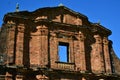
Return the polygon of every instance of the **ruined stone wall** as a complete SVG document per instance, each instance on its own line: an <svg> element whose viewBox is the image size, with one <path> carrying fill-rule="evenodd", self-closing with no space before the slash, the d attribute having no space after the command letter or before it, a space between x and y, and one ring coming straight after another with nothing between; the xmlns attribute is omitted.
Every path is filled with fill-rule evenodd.
<svg viewBox="0 0 120 80"><path fill-rule="evenodd" d="M11 22L13 21L8 21L8 23L3 25L1 31L0 35L1 39L0 40L1 45L0 48L1 46L0 53L3 54L5 55L3 56L5 61L5 64L13 64L14 62L14 50L15 36L15 23Z"/></svg>
<svg viewBox="0 0 120 80"><path fill-rule="evenodd" d="M115 74L120 74L120 66L119 68L120 64L120 60L116 55L113 49L111 47L111 55L113 62L112 60L113 68L113 72L117 73Z"/></svg>
<svg viewBox="0 0 120 80"><path fill-rule="evenodd" d="M0 57L4 60L0 61L0 64L5 64L7 60L6 57L7 59L7 50L6 52L7 46L6 47L7 41L7 30L4 26L4 24L1 28L0 35ZM4 57L5 57L5 58L4 59Z"/></svg>
<svg viewBox="0 0 120 80"><path fill-rule="evenodd" d="M67 24L78 25L82 25L83 24L82 20L83 21L81 17L78 16L71 13L70 15L69 12L70 11L66 11L61 9L62 10L50 11L45 11L38 13L40 14L36 13L37 14L33 17L31 18L34 18L36 20L43 20L41 19L46 20L47 20L51 21L64 23ZM37 16L36 17L36 15L37 15Z"/></svg>
<svg viewBox="0 0 120 80"><path fill-rule="evenodd" d="M48 30L46 26L44 25L40 25L36 27L36 32L31 32L30 34L31 38L29 44L30 42L29 48L30 46L30 62L31 66L34 65L32 66L46 67L48 64Z"/></svg>
<svg viewBox="0 0 120 80"><path fill-rule="evenodd" d="M7 29L3 26L1 27L0 36L0 46L1 44L0 49L0 53L5 53L6 47L6 43L7 33Z"/></svg>
<svg viewBox="0 0 120 80"><path fill-rule="evenodd" d="M4 64L7 64L7 68L8 70L4 75L8 76L9 80L13 78L17 80L21 79L22 80L32 79L33 80L39 80L43 79L52 80L91 80L95 79L96 80L100 79L104 80L109 80L108 77L112 77L115 76L111 74L115 73L120 74L120 67L119 69L120 62L114 54L113 53L111 57L110 45L108 37L110 35L110 31L104 28L99 24L96 25L89 22L88 22L87 18L84 17L70 10L61 8L63 9L58 9L54 11L54 9L53 8L50 12L49 10L37 11L30 14L33 15L29 17L25 17L19 15L16 13L14 14L18 15L14 17L8 16L5 17L5 25L1 28L0 37L0 55L5 53L5 59ZM60 43L61 44L67 46L67 61L64 62L60 61L59 48ZM60 56L63 57L64 59L64 56ZM85 21L87 22L82 22Z"/></svg>
<svg viewBox="0 0 120 80"><path fill-rule="evenodd" d="M80 71L86 71L86 70L91 72L98 73L106 72L110 73L111 71L110 72L111 67L109 58L109 50L107 41L108 41L105 37L104 39L99 35L92 35L94 36L88 35L89 33L90 32L86 33L85 32L85 31L81 29L81 31L73 32L76 31L76 28L74 28L64 25L66 26L56 26L52 25L52 27L48 25L39 25L35 26L35 30L36 29L33 33L26 25L26 22L25 24L19 23L16 27L16 30L14 25L13 27L13 31L11 28L12 31L9 31L9 37L11 42L8 44L7 45L11 44L11 49L8 49L9 51L9 53L16 53L14 54L16 55L12 54L12 57L15 57L15 64L18 65L24 65L29 64L27 65L34 66L45 67L49 64L47 63L50 62L51 68L62 69L68 68L69 69ZM75 64L67 64L59 63L59 57L58 53L59 49L58 48L59 42L68 43L69 45L69 55L70 53L69 62L67 63L73 63ZM16 51L15 52L11 52L10 50L12 49L12 51ZM91 42L90 40L89 42L90 37L91 36ZM63 27L67 27L67 29L65 28ZM106 68L105 70L105 66L106 64ZM15 40L17 41L15 42L14 42ZM17 44L15 45L14 45L15 43ZM15 48L14 48L15 46L17 47ZM49 27L49 31L48 29ZM16 39L14 39L15 37ZM104 46L103 44L104 42ZM27 57L27 61L26 59ZM104 61L105 59L105 63ZM90 33L91 34L91 31ZM49 56L51 57L48 57Z"/></svg>

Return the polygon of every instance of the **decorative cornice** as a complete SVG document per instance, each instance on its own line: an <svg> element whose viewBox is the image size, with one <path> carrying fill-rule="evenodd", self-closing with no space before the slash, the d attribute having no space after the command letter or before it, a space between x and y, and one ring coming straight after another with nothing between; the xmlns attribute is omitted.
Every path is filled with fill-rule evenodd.
<svg viewBox="0 0 120 80"><path fill-rule="evenodd" d="M55 7L48 7L40 8L32 12L34 14L38 13L39 12L45 10L43 11L47 11L59 9L62 10L60 9L68 11L73 14L80 17L87 19L88 19L87 16L84 15L78 12L76 12L65 6L59 6Z"/></svg>
<svg viewBox="0 0 120 80"><path fill-rule="evenodd" d="M108 36L112 34L111 30L108 29L98 23L91 23L92 27L92 31L95 33L97 33L104 34L104 35Z"/></svg>

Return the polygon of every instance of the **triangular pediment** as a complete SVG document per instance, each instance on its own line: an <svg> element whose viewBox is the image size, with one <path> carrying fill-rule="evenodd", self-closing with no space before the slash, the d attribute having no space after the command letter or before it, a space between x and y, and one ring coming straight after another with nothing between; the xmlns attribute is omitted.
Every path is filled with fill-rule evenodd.
<svg viewBox="0 0 120 80"><path fill-rule="evenodd" d="M34 18L36 20L42 19L46 19L52 21L65 23L69 24L78 25L82 25L82 21L83 19L87 19L88 18L84 15L80 13L74 11L64 6L60 6L56 7L48 7L37 9L37 10L33 12Z"/></svg>

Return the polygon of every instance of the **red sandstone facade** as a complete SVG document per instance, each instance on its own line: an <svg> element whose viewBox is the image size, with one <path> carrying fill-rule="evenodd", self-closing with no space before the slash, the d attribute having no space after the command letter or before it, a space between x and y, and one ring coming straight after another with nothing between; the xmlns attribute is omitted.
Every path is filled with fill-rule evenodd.
<svg viewBox="0 0 120 80"><path fill-rule="evenodd" d="M89 22L87 17L84 15L71 10L66 7L62 6L58 6L60 7L53 7L41 8L33 12L23 11L19 12L9 13L4 16L4 21L0 34L0 50L1 68L2 72L0 72L1 76L1 79L5 77L5 80L119 80L120 78L120 70L119 65L120 67L120 61L115 55L112 48L112 43L108 38L109 35L111 35L111 31L107 29L98 23L93 23ZM60 60L59 49L59 45L67 46L67 61L63 62Z"/></svg>

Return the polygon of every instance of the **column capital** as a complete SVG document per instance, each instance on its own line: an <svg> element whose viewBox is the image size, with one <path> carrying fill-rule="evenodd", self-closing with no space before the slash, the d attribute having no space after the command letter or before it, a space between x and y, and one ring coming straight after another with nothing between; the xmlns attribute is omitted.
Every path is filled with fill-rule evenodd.
<svg viewBox="0 0 120 80"><path fill-rule="evenodd" d="M103 39L103 43L104 45L108 45L109 41L107 37L104 37Z"/></svg>
<svg viewBox="0 0 120 80"><path fill-rule="evenodd" d="M102 42L102 40L100 35L94 35L94 37L96 41L96 43L101 44Z"/></svg>
<svg viewBox="0 0 120 80"><path fill-rule="evenodd" d="M19 24L18 27L18 31L20 32L24 32L25 26L24 24Z"/></svg>
<svg viewBox="0 0 120 80"><path fill-rule="evenodd" d="M40 79L45 80L49 78L45 75L36 75L36 77L38 80L42 80Z"/></svg>
<svg viewBox="0 0 120 80"><path fill-rule="evenodd" d="M40 25L36 27L37 30L46 29L48 28L44 25Z"/></svg>
<svg viewBox="0 0 120 80"><path fill-rule="evenodd" d="M14 31L16 27L16 23L12 21L7 21L7 25L6 23L5 25L9 31Z"/></svg>
<svg viewBox="0 0 120 80"><path fill-rule="evenodd" d="M40 30L42 26L38 26L35 28L39 31Z"/></svg>
<svg viewBox="0 0 120 80"><path fill-rule="evenodd" d="M38 26L36 27L37 31L41 34L39 35L47 35L48 33L47 27L44 25L40 25L42 26Z"/></svg>

